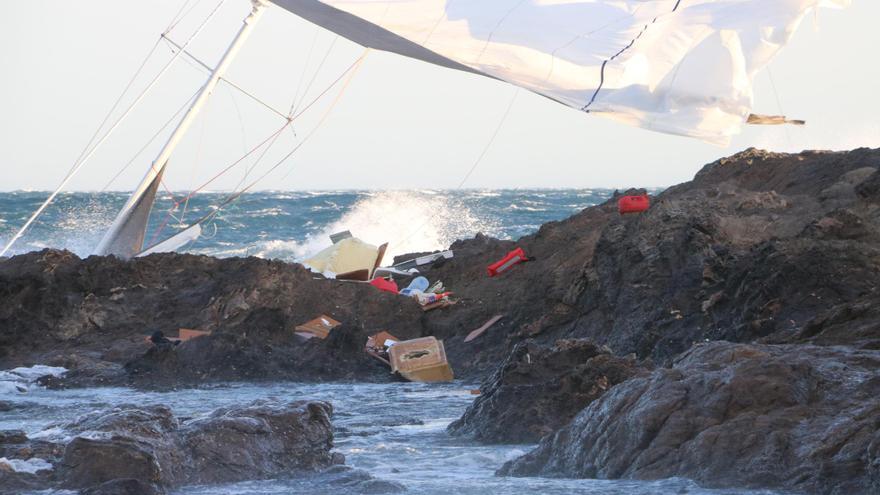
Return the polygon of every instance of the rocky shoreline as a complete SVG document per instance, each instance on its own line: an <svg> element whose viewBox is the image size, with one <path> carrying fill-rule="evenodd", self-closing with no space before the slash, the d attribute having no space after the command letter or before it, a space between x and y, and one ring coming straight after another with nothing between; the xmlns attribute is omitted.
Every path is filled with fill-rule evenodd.
<svg viewBox="0 0 880 495"><path fill-rule="evenodd" d="M489 443L540 443L536 450L501 467L499 475L654 479L682 476L706 486L777 488L809 493L874 493L880 487L880 150L861 149L848 152L806 152L792 155L749 150L705 166L693 180L658 194L645 214L620 216L614 198L514 242L481 236L453 243L455 258L438 261L423 272L430 280L441 280L460 300L455 306L424 313L413 300L378 291L369 285L324 280L295 264L251 258L217 259L194 255L160 254L130 261L45 250L0 261L0 369L39 364L68 368L64 377L46 377L41 383L54 388L114 385L155 388L188 387L220 381L393 381L384 366L362 353L365 337L382 329L404 339L431 335L443 340L457 377L482 382L480 395L449 432ZM292 327L324 313L344 323L325 340L293 338ZM171 334L183 326L212 332L175 347L149 347L143 337L159 329ZM486 266L518 245L536 259L495 278L486 277ZM468 333L499 313L503 318L473 342L463 342ZM189 483L184 475L162 485Z"/></svg>

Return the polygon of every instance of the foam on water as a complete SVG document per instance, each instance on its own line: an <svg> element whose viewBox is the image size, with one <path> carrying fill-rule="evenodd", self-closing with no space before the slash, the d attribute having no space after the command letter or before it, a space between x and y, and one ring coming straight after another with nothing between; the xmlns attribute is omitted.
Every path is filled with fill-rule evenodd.
<svg viewBox="0 0 880 495"><path fill-rule="evenodd" d="M502 238L515 238L531 233L539 224L564 218L587 206L603 201L611 194L611 190L419 190L415 191L275 191L248 193L220 213L201 238L187 249L191 252L216 256L258 256L292 261L306 257L329 245L329 235L345 229L373 244L390 243L386 258L409 252L446 249L455 239L469 238L479 232ZM16 254L48 247L69 249L81 257L90 254L127 198L127 192L69 193L61 195L10 252ZM153 211L146 240L148 244L173 235L175 226L181 226L212 211L224 197L223 193L201 194L190 199L184 211L181 207L168 216L174 197L164 192L159 195ZM4 244L49 193L19 191L0 194L0 244ZM160 225L166 225L160 234L156 234Z"/></svg>
<svg viewBox="0 0 880 495"><path fill-rule="evenodd" d="M447 495L451 493L470 495L537 493L555 495L570 494L669 495L685 493L699 495L772 494L742 490L706 490L687 480L673 479L654 482L495 477L494 473L503 463L530 451L531 445L486 445L447 436L445 429L449 422L459 417L473 398L468 391L477 385L458 381L450 384L393 383L389 384L347 384L335 383L313 384L279 383L246 384L234 383L218 384L196 389L159 392L116 388L57 390L36 389L30 394L10 397L14 409L0 416L0 429L23 429L30 437L69 440L72 433L60 427L82 415L128 403L146 405L165 404L179 417L198 418L217 408L244 405L258 399L297 400L304 399L329 401L334 407L335 450L344 454L348 465L365 470L377 478L401 483L408 488L408 493ZM178 495L237 494L241 495L306 493L344 495L345 487L323 483L319 477L298 479L275 479L205 486L188 486L173 491Z"/></svg>
<svg viewBox="0 0 880 495"><path fill-rule="evenodd" d="M34 474L39 471L48 470L53 470L53 465L43 459L35 457L26 460L14 459L7 459L5 456L0 459L0 466L5 466L14 471Z"/></svg>
<svg viewBox="0 0 880 495"><path fill-rule="evenodd" d="M30 367L20 367L9 370L0 371L0 396L9 395L19 393L27 393L34 385L37 380L41 377L49 375L58 377L66 373L67 369L60 367L56 367L41 365L37 365Z"/></svg>
<svg viewBox="0 0 880 495"><path fill-rule="evenodd" d="M338 219L326 225L318 232L308 235L304 241L285 245L283 252L293 254L294 259L301 259L331 245L329 235L345 230L367 242L377 245L387 242L386 260L390 261L394 256L406 253L440 250L459 238L472 236L478 232L493 233L498 229L492 221L479 219L466 205L458 203L448 196L432 192L383 191L366 195L353 204L350 209Z"/></svg>

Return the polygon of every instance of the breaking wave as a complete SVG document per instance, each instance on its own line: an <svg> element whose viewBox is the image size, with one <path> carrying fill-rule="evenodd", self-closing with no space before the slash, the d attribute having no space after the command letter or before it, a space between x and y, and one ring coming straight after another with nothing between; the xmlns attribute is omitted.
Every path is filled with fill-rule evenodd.
<svg viewBox="0 0 880 495"><path fill-rule="evenodd" d="M414 191L275 191L247 193L236 203L223 210L214 222L206 226L204 235L188 248L189 252L221 257L254 256L287 260L300 260L330 245L329 235L344 230L376 246L387 241L386 263L398 254L446 249L454 240L473 237L478 232L501 238L516 238L533 232L541 223L562 219L588 205L604 201L612 192L607 190L418 190ZM128 196L123 192L83 193L63 193L14 247L11 255L46 248L65 248L82 257L89 255ZM173 206L173 196L163 191L154 207L146 240L149 245L163 239L214 209L219 200L217 194L205 194L194 197L170 216L167 211ZM0 193L0 244L4 245L49 193L45 192Z"/></svg>
<svg viewBox="0 0 880 495"><path fill-rule="evenodd" d="M457 239L471 237L479 232L496 235L498 228L497 222L480 218L465 205L444 194L422 191L412 192L386 191L371 194L358 200L341 217L322 228L319 232L309 235L301 242L270 241L259 244L257 256L302 259L331 245L329 235L347 230L360 239L375 245L387 242L386 263L395 256L407 253L431 251L443 249Z"/></svg>

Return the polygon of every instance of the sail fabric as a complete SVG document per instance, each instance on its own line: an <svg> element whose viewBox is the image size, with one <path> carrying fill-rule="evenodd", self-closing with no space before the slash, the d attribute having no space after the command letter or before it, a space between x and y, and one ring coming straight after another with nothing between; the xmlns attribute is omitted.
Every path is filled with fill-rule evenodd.
<svg viewBox="0 0 880 495"><path fill-rule="evenodd" d="M202 233L201 220L180 231L168 238L138 253L133 257L141 257L156 253L173 252L198 239Z"/></svg>
<svg viewBox="0 0 880 495"><path fill-rule="evenodd" d="M688 136L723 145L741 129L752 109L752 79L787 42L805 15L817 7L845 7L850 0L314 0L272 0L276 4L308 20L364 46L392 52L445 67L477 73L509 82L577 109L655 131Z"/></svg>
<svg viewBox="0 0 880 495"><path fill-rule="evenodd" d="M143 187L143 192L133 194L124 208L119 213L114 223L115 229L108 230L97 249L95 254L102 255L113 255L125 259L133 257L142 251L146 232L146 228L158 188L162 179L164 168L162 168L149 183Z"/></svg>

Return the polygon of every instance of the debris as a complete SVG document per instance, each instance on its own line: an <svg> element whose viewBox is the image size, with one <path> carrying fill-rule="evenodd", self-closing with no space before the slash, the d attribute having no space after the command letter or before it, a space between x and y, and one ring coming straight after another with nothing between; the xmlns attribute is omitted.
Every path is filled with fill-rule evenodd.
<svg viewBox="0 0 880 495"><path fill-rule="evenodd" d="M180 344L181 340L166 337L161 330L156 330L152 335L144 337L146 342L151 343L155 345L166 344L171 344L176 345Z"/></svg>
<svg viewBox="0 0 880 495"><path fill-rule="evenodd" d="M353 236L349 230L345 230L331 235L329 236L332 242L332 244L336 244L341 241L348 238L352 238Z"/></svg>
<svg viewBox="0 0 880 495"><path fill-rule="evenodd" d="M199 337L206 336L212 333L208 331L197 330L193 329L180 328L178 334L178 339L183 342L194 339Z"/></svg>
<svg viewBox="0 0 880 495"><path fill-rule="evenodd" d="M650 206L650 201L647 194L637 196L633 195L629 196L622 196L618 201L618 209L620 214L635 213L645 212Z"/></svg>
<svg viewBox="0 0 880 495"><path fill-rule="evenodd" d="M404 261L394 265L391 267L400 270L406 270L418 266L422 266L442 258L445 259L450 259L454 257L454 253L451 249L446 251L440 252L427 255Z"/></svg>
<svg viewBox="0 0 880 495"><path fill-rule="evenodd" d="M401 295L409 296L418 293L422 293L428 289L429 283L428 279L424 277L421 276L414 278L408 286L400 291Z"/></svg>
<svg viewBox="0 0 880 495"><path fill-rule="evenodd" d="M393 267L378 267L374 272L374 277L386 277L394 275L409 278L419 275L419 271L415 268L411 268L405 271L397 269Z"/></svg>
<svg viewBox="0 0 880 495"><path fill-rule="evenodd" d="M494 316L485 323L480 327L474 330L468 334L464 340L465 343L470 342L478 337L487 330L493 325L505 316L503 314L499 314Z"/></svg>
<svg viewBox="0 0 880 495"><path fill-rule="evenodd" d="M392 371L398 373L407 380L417 382L445 382L452 381L454 377L453 372L447 361L443 342L437 340L434 336L430 336L397 343L388 349Z"/></svg>
<svg viewBox="0 0 880 495"><path fill-rule="evenodd" d="M342 280L351 280L368 281L372 279L372 275L381 263L387 248L387 243L378 247L374 246L354 237L349 237L340 240L331 246L321 251L303 262L304 266L329 278L334 278Z"/></svg>
<svg viewBox="0 0 880 495"><path fill-rule="evenodd" d="M506 271L515 265L522 262L532 261L535 258L526 256L524 251L520 246L514 250L508 253L505 257L488 267L488 273L490 277L496 276Z"/></svg>
<svg viewBox="0 0 880 495"><path fill-rule="evenodd" d="M441 280L440 282L439 280L433 284L430 288L428 288L426 292L438 294L444 292L444 285Z"/></svg>
<svg viewBox="0 0 880 495"><path fill-rule="evenodd" d="M341 324L341 323L326 315L322 315L316 318L296 327L294 332L298 335L307 339L315 337L324 339L328 336L330 331Z"/></svg>
<svg viewBox="0 0 880 495"><path fill-rule="evenodd" d="M445 308L457 304L458 300L453 300L448 298L444 298L436 302L424 305L421 308L423 312L425 312L440 308Z"/></svg>
<svg viewBox="0 0 880 495"><path fill-rule="evenodd" d="M388 354L388 348L389 348L401 340L386 331L381 331L368 337L364 350L369 355L379 360L390 367L391 365Z"/></svg>
<svg viewBox="0 0 880 495"><path fill-rule="evenodd" d="M399 290L397 285L392 279L376 278L369 282L369 283L378 289L382 291L390 292L394 294L398 294Z"/></svg>
<svg viewBox="0 0 880 495"><path fill-rule="evenodd" d="M439 302L453 294L452 292L446 292L438 294L432 293L428 293L416 292L418 293L413 293L412 297L418 301L420 305L425 306Z"/></svg>
<svg viewBox="0 0 880 495"><path fill-rule="evenodd" d="M469 391L471 395L481 395L481 390L479 389L473 389Z"/></svg>

